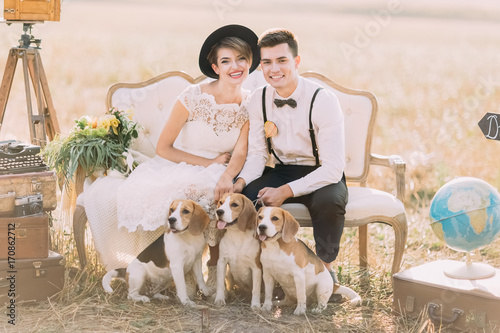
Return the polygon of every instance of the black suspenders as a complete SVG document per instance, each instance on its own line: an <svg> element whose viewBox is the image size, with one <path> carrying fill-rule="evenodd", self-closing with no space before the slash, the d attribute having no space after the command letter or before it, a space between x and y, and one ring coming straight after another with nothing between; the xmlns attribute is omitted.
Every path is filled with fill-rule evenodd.
<svg viewBox="0 0 500 333"><path fill-rule="evenodd" d="M316 165L314 166L319 167L320 165L319 156L312 121L312 116L313 104L318 93L323 88L319 87L314 93L311 101L309 115L309 131L311 140L313 156L315 157ZM274 151L270 137L266 138L267 141L268 153L273 155L281 164L284 164L278 157ZM265 124L267 121L265 99L266 87L263 88L262 101L263 119Z"/></svg>
<svg viewBox="0 0 500 333"><path fill-rule="evenodd" d="M309 131L311 139L313 155L314 155L316 163L316 166L319 167L320 165L319 157L318 152L318 148L316 142L313 126L312 121L312 116L313 104L318 93L323 88L319 87L314 93L311 102L309 114Z"/></svg>
<svg viewBox="0 0 500 333"><path fill-rule="evenodd" d="M274 151L274 150L272 147L271 138L269 137L266 138L267 141L268 153L274 155L274 156L279 162L280 163L284 165L284 164L279 158ZM265 101L266 85L263 89L262 101L262 105L263 115L264 125L267 121L267 118Z"/></svg>

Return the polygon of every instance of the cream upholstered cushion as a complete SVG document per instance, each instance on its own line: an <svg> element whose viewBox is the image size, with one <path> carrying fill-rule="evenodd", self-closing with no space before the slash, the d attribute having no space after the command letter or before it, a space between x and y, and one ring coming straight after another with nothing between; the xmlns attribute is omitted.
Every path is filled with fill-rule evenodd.
<svg viewBox="0 0 500 333"><path fill-rule="evenodd" d="M395 217L406 212L403 203L391 194L386 192L371 188L365 187L349 187L349 199L346 210L346 220L358 220L373 216L380 216Z"/></svg>
<svg viewBox="0 0 500 333"><path fill-rule="evenodd" d="M395 217L406 212L403 203L392 195L386 192L375 189L364 187L349 187L349 196L348 203L346 207L346 226L356 226L355 220L363 220L375 216L380 216ZM311 226L310 215L305 205L294 203L282 204L282 207L288 211L300 222L302 226Z"/></svg>
<svg viewBox="0 0 500 333"><path fill-rule="evenodd" d="M180 76L170 76L154 82L148 81L141 87L129 87L125 84L112 92L111 99L111 105L119 109L134 111L134 120L140 124L141 130L137 139L133 141L131 148L147 156L151 157L155 156L156 145L164 125L173 106L181 92L188 87L191 83L188 79Z"/></svg>
<svg viewBox="0 0 500 333"><path fill-rule="evenodd" d="M130 148L131 149L135 151L140 152L145 155L149 157L154 157L155 155L155 146L152 141L151 138L150 132L146 130L141 130L139 133L138 138L132 141Z"/></svg>

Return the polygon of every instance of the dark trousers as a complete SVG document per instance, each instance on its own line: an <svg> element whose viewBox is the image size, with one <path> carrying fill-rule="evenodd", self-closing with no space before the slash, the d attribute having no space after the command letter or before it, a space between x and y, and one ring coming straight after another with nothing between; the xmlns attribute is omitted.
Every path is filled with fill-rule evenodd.
<svg viewBox="0 0 500 333"><path fill-rule="evenodd" d="M342 180L335 184L331 184L317 190L309 194L298 197L293 197L288 199L283 203L302 203L307 207L311 216L313 227L313 233L316 244L316 253L324 262L328 263L334 261L338 255L340 240L343 232L345 217L345 209L348 199L348 192L344 175ZM253 201L257 198L258 192L265 187L278 187L303 177L316 169L314 166L308 166L286 165L278 164L273 168L266 167L262 176L246 186L242 192L246 196Z"/></svg>

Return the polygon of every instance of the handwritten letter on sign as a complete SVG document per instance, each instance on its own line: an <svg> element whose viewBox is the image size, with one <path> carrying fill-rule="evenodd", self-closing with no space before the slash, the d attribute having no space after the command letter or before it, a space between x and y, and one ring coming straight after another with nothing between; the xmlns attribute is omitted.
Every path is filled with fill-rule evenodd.
<svg viewBox="0 0 500 333"><path fill-rule="evenodd" d="M500 114L488 113L479 121L478 125L487 139L498 140L500 141Z"/></svg>

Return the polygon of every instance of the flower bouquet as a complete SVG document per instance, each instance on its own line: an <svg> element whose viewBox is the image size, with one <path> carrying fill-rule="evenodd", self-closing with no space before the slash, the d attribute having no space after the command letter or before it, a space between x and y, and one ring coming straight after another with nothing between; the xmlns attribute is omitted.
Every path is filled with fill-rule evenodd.
<svg viewBox="0 0 500 333"><path fill-rule="evenodd" d="M75 120L75 124L66 138L56 137L43 149L42 153L48 166L64 177L67 183L72 181L78 167L88 176L99 170L105 171L113 169L125 174L129 173L132 168L133 160L128 150L133 138L137 138L139 125L132 121L132 111L121 111L112 107L105 115L95 118L84 116Z"/></svg>

